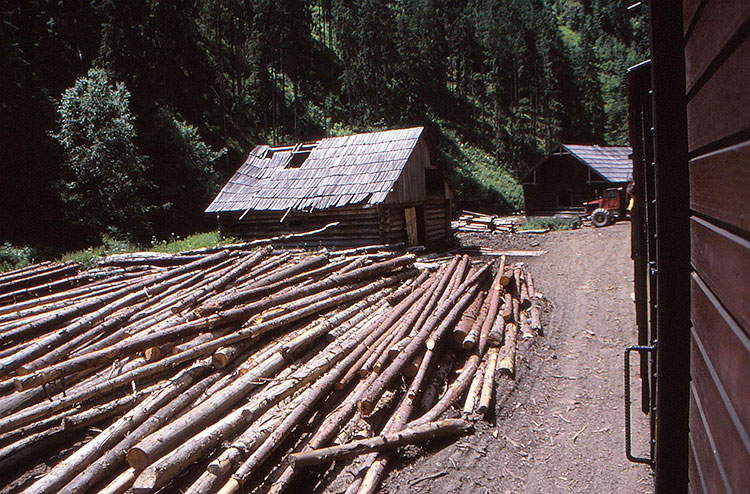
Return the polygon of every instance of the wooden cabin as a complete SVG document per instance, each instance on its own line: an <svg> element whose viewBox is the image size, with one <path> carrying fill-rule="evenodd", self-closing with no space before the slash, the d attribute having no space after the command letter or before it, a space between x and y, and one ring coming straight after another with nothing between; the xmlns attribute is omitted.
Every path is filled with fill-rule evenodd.
<svg viewBox="0 0 750 494"><path fill-rule="evenodd" d="M748 492L750 486L750 390L746 381L750 371L750 211L748 204L750 181L750 3L746 0L669 1L648 2L651 34L651 60L628 70L630 135L633 150L635 197L632 226L636 308L643 391L641 407L651 418L651 447L632 450L631 460L650 464L655 470L655 493L689 492L695 494Z"/></svg>
<svg viewBox="0 0 750 494"><path fill-rule="evenodd" d="M544 215L568 212L583 212L583 203L598 198L604 189L612 187L626 187L632 176L632 163L630 157L631 149L626 147L562 144L557 147L532 169L522 180L524 195L525 211L527 215Z"/></svg>
<svg viewBox="0 0 750 494"><path fill-rule="evenodd" d="M447 238L450 234L450 205L452 191L433 162L422 127L410 128L326 138L319 141L278 147L259 145L252 150L247 159L207 208L206 213L216 214L222 235L246 239L266 238L279 235L317 230L333 223L338 223L304 239L306 243L342 246L403 243L410 245L430 244Z"/></svg>

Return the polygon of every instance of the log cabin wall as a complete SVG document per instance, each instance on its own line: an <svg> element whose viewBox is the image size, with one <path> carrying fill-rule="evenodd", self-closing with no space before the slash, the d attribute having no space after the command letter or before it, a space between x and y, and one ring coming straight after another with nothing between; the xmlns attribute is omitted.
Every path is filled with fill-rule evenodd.
<svg viewBox="0 0 750 494"><path fill-rule="evenodd" d="M219 230L222 235L245 239L267 238L292 233L306 232L321 228L333 222L340 222L337 226L329 228L322 232L294 241L298 243L344 246L382 243L383 239L381 228L381 214L378 207L363 208L359 205L310 212L291 212L283 219L285 211L251 211L240 220L241 212L221 213L219 217Z"/></svg>
<svg viewBox="0 0 750 494"><path fill-rule="evenodd" d="M689 490L694 493L747 492L750 481L750 393L746 382L750 371L750 309L747 302L750 289L750 99L750 2L743 0L684 0L683 5L685 71L690 185L691 282L691 306L689 428Z"/></svg>

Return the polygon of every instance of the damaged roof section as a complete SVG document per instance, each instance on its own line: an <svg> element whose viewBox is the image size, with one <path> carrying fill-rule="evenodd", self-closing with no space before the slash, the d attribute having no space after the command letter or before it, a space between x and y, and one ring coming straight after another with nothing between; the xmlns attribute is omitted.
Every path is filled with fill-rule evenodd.
<svg viewBox="0 0 750 494"><path fill-rule="evenodd" d="M290 146L272 148L266 145L255 146L245 162L219 193L206 210L207 213L219 212L263 210L313 210L357 204L368 206L383 203L403 171L423 132L423 127L412 128L326 138L314 143L302 143Z"/></svg>

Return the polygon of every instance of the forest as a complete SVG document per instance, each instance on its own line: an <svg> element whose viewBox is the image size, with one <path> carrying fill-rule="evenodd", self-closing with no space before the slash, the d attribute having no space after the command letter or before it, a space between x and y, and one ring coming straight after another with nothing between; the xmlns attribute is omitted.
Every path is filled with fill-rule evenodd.
<svg viewBox="0 0 750 494"><path fill-rule="evenodd" d="M215 229L215 220L202 211L256 143L282 144L359 131L424 125L437 162L457 193L457 206L502 211L521 207L519 179L555 142L627 144L625 70L649 56L646 11L613 0L26 0L2 3L0 35L0 144L4 184L0 196L0 244L29 246L42 256L122 238L145 246L157 240Z"/></svg>

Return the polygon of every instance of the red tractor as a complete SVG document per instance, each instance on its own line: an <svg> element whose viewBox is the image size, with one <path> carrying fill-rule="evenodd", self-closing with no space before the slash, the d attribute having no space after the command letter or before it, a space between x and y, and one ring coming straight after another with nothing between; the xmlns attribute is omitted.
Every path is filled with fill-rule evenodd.
<svg viewBox="0 0 750 494"><path fill-rule="evenodd" d="M622 187L618 188L611 188L605 189L603 195L598 199L584 203L585 214L591 217L592 224L596 227L601 227L606 226L618 220L626 218L627 212L627 202L625 196L625 190Z"/></svg>

